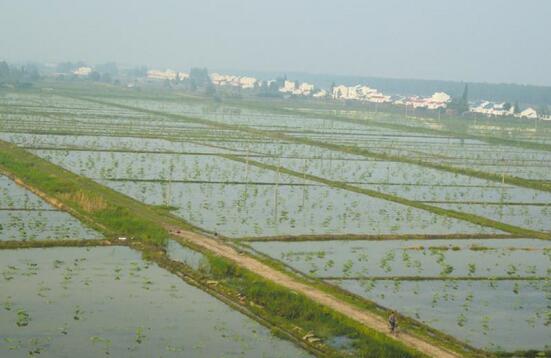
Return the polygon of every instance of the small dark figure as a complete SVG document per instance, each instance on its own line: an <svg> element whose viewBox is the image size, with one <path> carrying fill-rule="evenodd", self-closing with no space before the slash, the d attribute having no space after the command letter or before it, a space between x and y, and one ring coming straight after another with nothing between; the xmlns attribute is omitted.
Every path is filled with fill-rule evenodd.
<svg viewBox="0 0 551 358"><path fill-rule="evenodd" d="M397 322L397 318L395 312L393 311L389 317L388 321L390 329L390 331L394 336L397 332L397 327L398 323Z"/></svg>

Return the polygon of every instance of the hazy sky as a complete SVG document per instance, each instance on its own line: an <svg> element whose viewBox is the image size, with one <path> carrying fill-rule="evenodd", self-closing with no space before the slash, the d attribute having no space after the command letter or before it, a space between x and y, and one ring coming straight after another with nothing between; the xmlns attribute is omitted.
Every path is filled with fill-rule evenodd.
<svg viewBox="0 0 551 358"><path fill-rule="evenodd" d="M525 83L551 85L551 0L359 0L222 0L0 0L0 59L11 61L44 61L81 60L91 63L112 61L185 70L192 66L204 66L210 69L232 69L268 71L297 71L389 77Z"/></svg>

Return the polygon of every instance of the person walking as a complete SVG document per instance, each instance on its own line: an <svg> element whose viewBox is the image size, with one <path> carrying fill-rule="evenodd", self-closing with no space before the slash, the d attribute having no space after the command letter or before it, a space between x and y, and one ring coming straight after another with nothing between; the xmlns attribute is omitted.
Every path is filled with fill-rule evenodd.
<svg viewBox="0 0 551 358"><path fill-rule="evenodd" d="M389 317L388 321L390 329L391 334L396 335L397 333L397 326L398 324L396 315L395 311L392 311L390 316Z"/></svg>

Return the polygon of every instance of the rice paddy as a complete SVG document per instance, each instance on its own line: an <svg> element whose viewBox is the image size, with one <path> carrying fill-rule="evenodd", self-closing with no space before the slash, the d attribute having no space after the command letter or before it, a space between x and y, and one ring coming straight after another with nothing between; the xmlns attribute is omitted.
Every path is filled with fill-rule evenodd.
<svg viewBox="0 0 551 358"><path fill-rule="evenodd" d="M27 190L18 186L8 178L4 176L0 176L0 241L38 240L89 239L98 239L102 237L101 234L83 225L77 220L65 212L58 210L45 202L37 196Z"/></svg>
<svg viewBox="0 0 551 358"><path fill-rule="evenodd" d="M184 356L286 357L306 357L311 356L292 344L271 335L269 330L253 320L239 313L195 287L183 283L179 278L140 258L140 254L125 247L106 247L102 248L59 248L18 250L14 252L0 251L0 269L2 273L0 299L2 306L0 310L0 354L4 357L17 357L29 355L52 356L69 356L76 352L82 357L113 356Z"/></svg>
<svg viewBox="0 0 551 358"><path fill-rule="evenodd" d="M231 241L234 245L314 281L376 303L473 346L494 352L549 351L551 338L550 316L551 234L550 151L486 139L487 131L471 126L468 133L430 132L427 124L417 119L407 120L371 113L330 115L320 112L256 107L245 104L169 97L150 98L127 92L108 98L86 92L84 97L36 92L10 93L0 98L0 139L15 144L48 161L144 203L162 207L196 227ZM4 341L7 354L36 349L55 355L80 343L90 356L107 350L111 354L162 352L166 355L225 356L306 356L290 343L272 337L266 329L239 315L195 288L184 286L168 273L137 258L128 248L118 248L64 249L62 258L55 249L23 250L1 262L10 279L2 283L0 294L11 310L3 310L2 324L27 330ZM98 238L98 234L19 187L5 177L0 177L0 240L83 239ZM205 266L205 256L168 240L168 257L199 271ZM27 262L37 263L41 272L33 272L28 290L44 293L44 297L25 292L15 284L28 267ZM106 304L119 304L129 298L135 303L124 308L133 320L105 316ZM98 331L101 318L121 328L103 335ZM78 291L93 290L101 296L79 304ZM76 262L67 282L62 279L64 267L85 256L86 260ZM158 313L158 319L137 308L146 304ZM45 312L40 308L50 299L54 309ZM56 323L48 328L40 325L51 320ZM190 325L198 320L205 322L197 327ZM71 344L66 337L75 334Z"/></svg>

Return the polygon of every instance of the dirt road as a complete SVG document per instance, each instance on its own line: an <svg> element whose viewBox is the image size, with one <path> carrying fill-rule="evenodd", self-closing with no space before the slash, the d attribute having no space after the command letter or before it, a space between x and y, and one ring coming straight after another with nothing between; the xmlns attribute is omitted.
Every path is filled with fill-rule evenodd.
<svg viewBox="0 0 551 358"><path fill-rule="evenodd" d="M197 233L179 230L171 230L172 235L202 247L220 256L231 260L243 267L250 270L263 277L289 289L302 294L314 301L326 306L352 319L357 321L370 328L383 333L392 338L396 339L421 352L432 357L445 358L452 358L461 356L458 354L433 345L419 338L406 333L401 333L398 338L389 334L386 320L378 316L347 303L327 293L303 283L282 272L275 269L249 256L240 254L232 247L222 242Z"/></svg>
<svg viewBox="0 0 551 358"><path fill-rule="evenodd" d="M328 307L368 327L400 341L409 346L431 357L446 358L455 358L461 355L433 345L419 338L406 333L401 333L398 338L389 334L386 321L380 317L343 301L334 296L301 282L282 272L272 268L250 256L240 254L232 247L218 240L190 231L167 227L174 236L204 248L215 254L228 259L245 268L257 274L282 286L304 295L312 300ZM81 216L54 198L29 185L7 171L0 171L0 173L9 177L19 185L31 191L58 209L66 211L83 220Z"/></svg>

